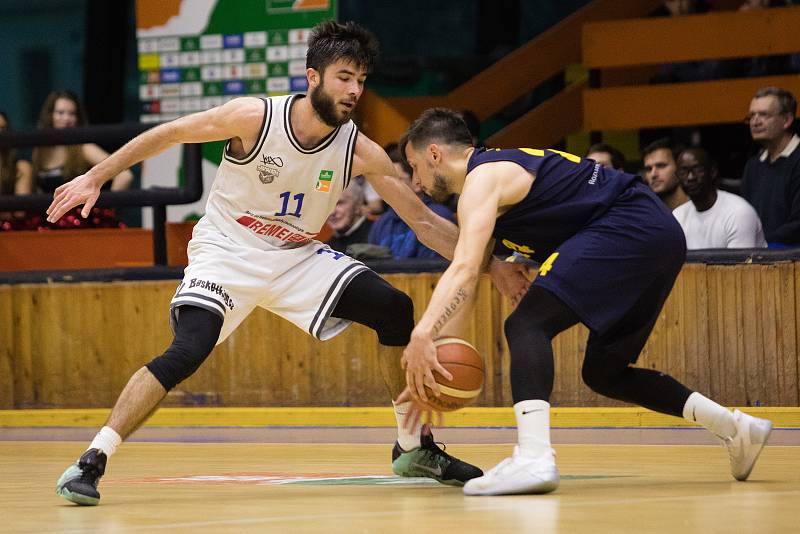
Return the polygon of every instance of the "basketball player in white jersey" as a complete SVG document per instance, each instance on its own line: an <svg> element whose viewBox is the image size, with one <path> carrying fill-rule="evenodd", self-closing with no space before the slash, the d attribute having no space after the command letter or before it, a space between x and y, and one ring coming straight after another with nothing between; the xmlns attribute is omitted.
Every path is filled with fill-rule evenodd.
<svg viewBox="0 0 800 534"><path fill-rule="evenodd" d="M351 177L363 174L381 196L413 227L422 242L451 258L458 228L426 208L407 186L395 178L392 163L381 147L359 132L350 117L363 90L363 84L377 53L377 42L369 32L355 24L329 21L318 25L311 34L307 59L308 94L263 99L242 97L210 110L184 117L145 132L85 174L58 188L48 212L48 220L57 220L70 209L82 204L85 217L98 197L101 185L119 172L176 144L229 140L209 196L206 213L195 228L188 247L189 265L171 303L170 320L175 339L167 350L135 373L123 390L109 418L78 462L68 468L57 483L57 493L72 502L88 505L99 504L98 482L114 449L147 419L170 389L191 375L212 351L259 305L281 316L322 341L331 338L355 321L375 329L383 350L382 372L393 399L405 387L399 360L413 328L412 301L361 263L314 240ZM479 469L448 455L434 443L427 427L404 430L401 422L408 406L396 405L399 436L393 452L393 472L403 476L426 476L456 486L482 474Z"/></svg>

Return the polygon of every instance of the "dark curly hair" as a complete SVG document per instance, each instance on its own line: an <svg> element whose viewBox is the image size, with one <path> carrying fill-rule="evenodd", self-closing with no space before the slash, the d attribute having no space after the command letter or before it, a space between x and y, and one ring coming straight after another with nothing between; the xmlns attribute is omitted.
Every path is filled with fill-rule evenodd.
<svg viewBox="0 0 800 534"><path fill-rule="evenodd" d="M467 147L472 146L472 137L465 121L460 113L446 108L430 108L423 112L411 125L402 137L399 143L400 153L406 165L408 165L405 154L406 147L409 143L418 148L426 144L435 142L447 145L455 145Z"/></svg>
<svg viewBox="0 0 800 534"><path fill-rule="evenodd" d="M377 39L371 32L354 22L339 23L332 20L319 23L313 29L309 40L306 61L307 68L313 68L322 74L327 66L341 59L349 60L368 73L372 71L378 55L379 48Z"/></svg>

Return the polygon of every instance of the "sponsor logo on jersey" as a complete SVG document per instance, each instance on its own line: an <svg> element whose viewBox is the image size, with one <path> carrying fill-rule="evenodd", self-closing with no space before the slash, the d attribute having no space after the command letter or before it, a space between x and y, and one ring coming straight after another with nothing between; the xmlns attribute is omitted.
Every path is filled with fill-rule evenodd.
<svg viewBox="0 0 800 534"><path fill-rule="evenodd" d="M291 230L281 222L276 221L271 223L263 222L253 217L245 215L238 218L236 222L249 229L258 235L264 235L276 238L287 243L307 243L310 239L305 233L298 233Z"/></svg>
<svg viewBox="0 0 800 534"><path fill-rule="evenodd" d="M317 191L326 193L330 191L331 183L334 175L334 171L330 170L324 170L323 168L320 172L316 186Z"/></svg>
<svg viewBox="0 0 800 534"><path fill-rule="evenodd" d="M590 185L594 185L596 183L597 179L600 169L600 164L595 164L591 178L587 181Z"/></svg>
<svg viewBox="0 0 800 534"><path fill-rule="evenodd" d="M521 245L513 242L507 239L502 239L502 244L507 248L513 251L518 254L527 258L531 258L535 251L535 250L526 245Z"/></svg>

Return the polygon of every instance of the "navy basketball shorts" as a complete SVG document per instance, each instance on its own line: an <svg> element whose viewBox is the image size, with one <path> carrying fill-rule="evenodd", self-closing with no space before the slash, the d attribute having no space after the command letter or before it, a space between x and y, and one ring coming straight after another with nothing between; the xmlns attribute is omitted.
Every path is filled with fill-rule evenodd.
<svg viewBox="0 0 800 534"><path fill-rule="evenodd" d="M645 184L637 180L630 185L607 211L561 245L542 265L534 283L554 294L573 310L596 337L626 329L622 323L633 319L638 324L634 328L654 323L685 260L686 246L684 234L679 224L665 205Z"/></svg>

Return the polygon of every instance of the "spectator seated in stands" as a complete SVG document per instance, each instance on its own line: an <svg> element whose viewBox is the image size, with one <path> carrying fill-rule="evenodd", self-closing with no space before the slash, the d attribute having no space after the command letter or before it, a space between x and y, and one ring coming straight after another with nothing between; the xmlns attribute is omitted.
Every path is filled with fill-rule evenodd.
<svg viewBox="0 0 800 534"><path fill-rule="evenodd" d="M89 169L108 157L108 153L96 144L87 143L76 145L41 146L34 149L32 158L36 188L43 193L53 193L57 187L84 173ZM38 123L40 129L60 129L87 125L86 113L78 97L70 91L56 91L49 94L41 110ZM117 221L115 211L108 208L93 208L87 220L80 217L80 207L71 211L54 224L44 223L53 228L112 227L125 226ZM133 180L133 173L129 170L124 170L113 179L110 187L112 191L128 190Z"/></svg>
<svg viewBox="0 0 800 534"><path fill-rule="evenodd" d="M366 181L363 177L359 176L356 181L364 188L366 208L366 214L371 220L375 220L379 216L386 211L387 207L379 195L375 190L370 183ZM397 170L398 164L401 160L398 145L397 143L390 143L384 147L385 152L389 155Z"/></svg>
<svg viewBox="0 0 800 534"><path fill-rule="evenodd" d="M352 183L344 190L335 207L327 219L327 223L334 233L327 243L333 249L340 252L346 252L349 245L368 242L368 234L373 223L366 217L365 197L363 187L356 182Z"/></svg>
<svg viewBox="0 0 800 534"><path fill-rule="evenodd" d="M650 186L651 190L657 194L671 211L688 201L688 197L681 188L676 172L676 151L669 139L662 138L648 145L643 151L644 178L646 183Z"/></svg>
<svg viewBox="0 0 800 534"><path fill-rule="evenodd" d="M364 192L365 204L365 213L372 221L386 210L386 205L378 193L366 179L362 176L357 176L353 178L357 184L362 187Z"/></svg>
<svg viewBox="0 0 800 534"><path fill-rule="evenodd" d="M369 235L369 243L386 247L390 250L392 257L396 259L413 258L442 258L437 253L420 243L412 230L399 216L393 209L389 208L373 225ZM412 171L406 161L395 162L397 174L419 197L432 211L449 220L455 222L455 215L447 206L435 202L428 196L423 193L420 184L412 181Z"/></svg>
<svg viewBox="0 0 800 534"><path fill-rule="evenodd" d="M758 90L751 101L747 120L753 140L764 148L747 161L742 178L742 195L755 209L763 225L766 239L770 247L800 246L800 148L800 139L793 131L798 103L793 94L788 91L774 87L766 87Z"/></svg>
<svg viewBox="0 0 800 534"><path fill-rule="evenodd" d="M726 248L751 248L766 247L762 225L754 209L742 197L717 189L718 178L717 167L703 148L691 148L684 151L678 156L676 173L683 189L689 197L690 201L676 208L672 213L681 225L685 234L688 249Z"/></svg>
<svg viewBox="0 0 800 534"><path fill-rule="evenodd" d="M17 158L16 150L9 148L1 148L0 153L0 195L27 195L33 193L32 166L28 161ZM0 212L0 231L16 229L26 229L33 222L23 210L18 212ZM8 118L5 112L0 111L0 134L11 130Z"/></svg>
<svg viewBox="0 0 800 534"><path fill-rule="evenodd" d="M605 143L595 143L587 150L586 158L591 159L598 163L605 168L613 169L621 171L625 170L626 161L624 155L617 148Z"/></svg>

